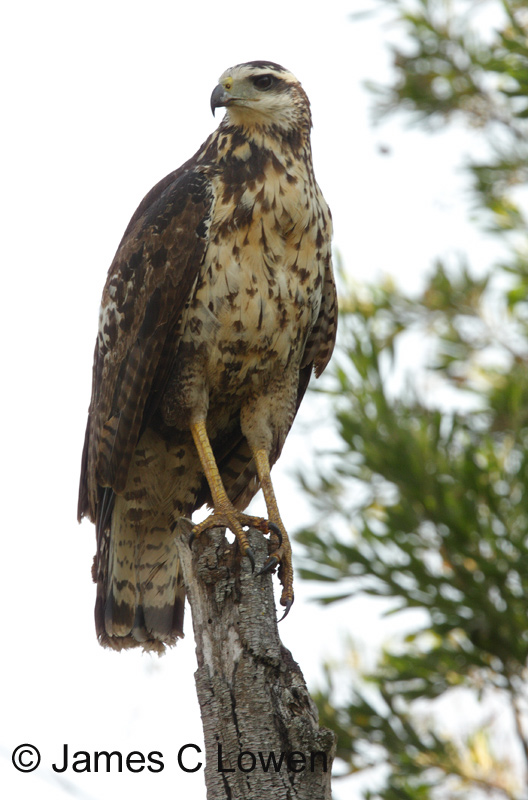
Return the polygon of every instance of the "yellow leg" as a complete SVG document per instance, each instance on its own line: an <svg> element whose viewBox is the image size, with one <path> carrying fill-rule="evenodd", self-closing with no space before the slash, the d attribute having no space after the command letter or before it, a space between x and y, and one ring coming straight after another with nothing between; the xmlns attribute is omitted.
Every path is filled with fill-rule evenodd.
<svg viewBox="0 0 528 800"><path fill-rule="evenodd" d="M253 453L268 512L269 520L253 517L235 509L228 497L223 484L210 443L206 428L205 420L196 420L190 427L193 438L211 493L214 510L208 518L194 527L192 535L196 537L206 530L215 527L229 528L235 535L243 553L250 559L253 569L255 564L253 553L243 528L245 526L256 528L265 533L270 533L278 545L271 554L262 571L268 571L279 565L278 573L283 587L280 603L286 608L283 618L289 611L294 599L291 548L287 533L280 517L270 475L270 467L267 452L261 448ZM281 538L280 543L276 534L277 529Z"/></svg>
<svg viewBox="0 0 528 800"><path fill-rule="evenodd" d="M191 431L196 448L207 480L211 491L214 509L226 508L231 505L224 488L209 440L204 419L191 424Z"/></svg>
<svg viewBox="0 0 528 800"><path fill-rule="evenodd" d="M213 513L204 521L194 526L192 536L196 537L204 531L214 527L229 528L235 535L243 553L248 557L254 570L255 560L246 535L242 526L256 527L267 531L267 528L263 527L263 520L246 515L234 508L226 493L209 440L204 420L199 420L191 424L190 428L193 438L211 493L213 504Z"/></svg>
<svg viewBox="0 0 528 800"><path fill-rule="evenodd" d="M279 566L278 574L283 587L280 604L287 607L283 617L287 615L294 600L292 554L289 538L280 516L271 479L269 459L266 450L260 449L253 452L261 487L264 495L270 523L274 524L280 531L282 538L280 545L270 556L264 570L274 567L278 562Z"/></svg>

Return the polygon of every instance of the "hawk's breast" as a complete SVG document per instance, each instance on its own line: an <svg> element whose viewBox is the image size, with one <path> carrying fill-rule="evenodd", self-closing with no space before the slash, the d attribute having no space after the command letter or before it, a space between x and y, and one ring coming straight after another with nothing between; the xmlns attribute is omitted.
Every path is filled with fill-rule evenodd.
<svg viewBox="0 0 528 800"><path fill-rule="evenodd" d="M322 251L330 244L324 231L327 211L316 187L305 181L280 181L275 175L275 180L257 184L252 192L247 189L237 206L217 200L202 276L189 311L184 338L203 354L208 385L213 390L236 392L243 386L264 384L277 369L298 369L307 337L317 318L320 309L325 261Z"/></svg>

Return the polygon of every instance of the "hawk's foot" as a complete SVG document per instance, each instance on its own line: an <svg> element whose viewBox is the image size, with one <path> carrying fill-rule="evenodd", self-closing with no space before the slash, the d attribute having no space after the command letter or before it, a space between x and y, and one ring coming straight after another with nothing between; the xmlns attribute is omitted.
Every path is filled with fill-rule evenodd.
<svg viewBox="0 0 528 800"><path fill-rule="evenodd" d="M287 616L294 600L293 585L293 572L290 541L282 523L278 525L268 520L243 513L231 506L214 512L200 523L194 525L189 540L189 545L202 533L212 528L228 528L235 535L241 551L250 561L253 572L255 568L255 559L246 534L243 528L253 528L259 530L264 534L270 534L270 541L272 551L263 567L256 575L261 575L274 571L277 566L279 579L283 587L280 603L286 608L281 620Z"/></svg>
<svg viewBox="0 0 528 800"><path fill-rule="evenodd" d="M293 583L293 572L291 551L291 547L288 535L282 524L277 525L268 521L268 529L272 535L271 541L273 549L263 567L258 574L266 574L270 572L274 572L278 565L278 576L283 588L280 601L281 605L285 607L285 611L279 621L285 618L289 612L294 600Z"/></svg>
<svg viewBox="0 0 528 800"><path fill-rule="evenodd" d="M252 566L252 572L255 568L255 559L246 534L243 528L255 528L266 534L269 530L268 521L258 517L254 517L237 510L233 507L214 512L203 521L194 526L190 537L189 544L191 545L195 538L205 531L217 527L228 528L235 536L243 554L248 557Z"/></svg>

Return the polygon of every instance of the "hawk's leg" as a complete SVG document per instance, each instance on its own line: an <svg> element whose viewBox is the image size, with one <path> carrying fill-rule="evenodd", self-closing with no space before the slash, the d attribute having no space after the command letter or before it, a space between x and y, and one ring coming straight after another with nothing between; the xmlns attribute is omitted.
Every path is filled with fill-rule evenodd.
<svg viewBox="0 0 528 800"><path fill-rule="evenodd" d="M255 527L268 533L267 523L260 518L249 516L236 509L232 504L227 495L213 454L206 428L205 420L200 419L192 423L190 427L193 438L211 493L214 512L202 522L194 526L191 536L196 537L206 530L215 527L229 528L235 535L242 551L249 559L254 570L254 557L243 527Z"/></svg>
<svg viewBox="0 0 528 800"><path fill-rule="evenodd" d="M265 499L270 524L278 529L280 536L275 535L273 539L278 545L270 555L262 571L272 570L278 563L279 567L278 573L283 589L280 602L286 609L282 619L287 615L294 601L292 554L289 538L280 516L271 479L268 455L266 449L258 449L253 452L260 483Z"/></svg>

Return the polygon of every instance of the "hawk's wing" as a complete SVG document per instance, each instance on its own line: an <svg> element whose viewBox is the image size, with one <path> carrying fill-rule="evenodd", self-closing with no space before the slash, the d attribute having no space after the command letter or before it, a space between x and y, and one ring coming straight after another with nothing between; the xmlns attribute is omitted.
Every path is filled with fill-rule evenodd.
<svg viewBox="0 0 528 800"><path fill-rule="evenodd" d="M213 190L210 178L187 163L156 185L143 200L129 224L110 268L102 299L99 330L94 357L92 393L83 454L78 507L79 520L85 514L95 521L100 487L108 487L118 493L124 489L131 458L147 418L154 410L168 378L179 335L178 324L204 260L213 203Z"/></svg>
<svg viewBox="0 0 528 800"><path fill-rule="evenodd" d="M320 376L328 364L334 350L337 330L337 299L336 288L330 261L330 250L329 250L323 285L322 302L316 323L310 334L306 343L301 366L303 368L311 364L314 369L316 377ZM304 390L298 399L297 410L302 399Z"/></svg>

